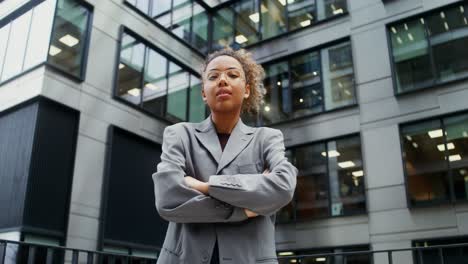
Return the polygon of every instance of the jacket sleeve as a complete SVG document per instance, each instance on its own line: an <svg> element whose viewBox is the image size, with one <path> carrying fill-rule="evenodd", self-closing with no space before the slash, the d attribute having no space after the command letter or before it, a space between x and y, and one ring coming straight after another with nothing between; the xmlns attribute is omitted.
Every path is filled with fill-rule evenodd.
<svg viewBox="0 0 468 264"><path fill-rule="evenodd" d="M243 208L246 208L261 215L269 215L273 214L291 201L293 196L296 185L296 179L298 170L289 162L285 156L285 149L282 131L275 129L269 129L265 138L263 155L267 166L270 172L270 175L256 174L218 175L210 175L209 184L209 195L226 203Z"/></svg>
<svg viewBox="0 0 468 264"><path fill-rule="evenodd" d="M235 207L226 203L209 196L189 187L184 180L185 174L185 154L181 139L178 135L174 126L170 126L165 129L163 139L161 161L157 166L157 172L152 175L155 191L155 197L156 207L158 212L162 218L168 221L182 223L199 223L222 222L235 222L242 221L248 218L243 208Z"/></svg>

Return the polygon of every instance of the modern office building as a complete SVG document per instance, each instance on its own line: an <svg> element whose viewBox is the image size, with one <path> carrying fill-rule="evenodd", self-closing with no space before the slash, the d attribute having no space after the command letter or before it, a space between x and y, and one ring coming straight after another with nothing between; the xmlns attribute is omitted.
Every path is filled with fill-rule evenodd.
<svg viewBox="0 0 468 264"><path fill-rule="evenodd" d="M468 242L468 1L440 0L65 0L2 0L0 4L0 238L75 248L157 257L168 225L155 211L152 177L161 154L162 133L167 125L179 122L198 122L207 117L208 112L202 100L199 67L207 53L225 46L248 49L265 68L266 101L257 115L242 117L250 125L278 127L284 133L287 156L300 170L294 201L278 212L276 237L278 256L362 250L382 250ZM312 258L300 263L388 263L386 256L375 254L341 258ZM394 263L434 263L434 252L424 251L419 257L408 251L394 254ZM466 263L467 249L443 249L446 263ZM299 263L295 258L280 263Z"/></svg>

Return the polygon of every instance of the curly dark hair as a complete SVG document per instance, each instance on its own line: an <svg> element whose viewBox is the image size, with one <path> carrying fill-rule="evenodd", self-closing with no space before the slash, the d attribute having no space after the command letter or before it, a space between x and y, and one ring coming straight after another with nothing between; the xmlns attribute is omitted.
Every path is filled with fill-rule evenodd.
<svg viewBox="0 0 468 264"><path fill-rule="evenodd" d="M265 73L263 67L255 62L257 61L252 58L252 54L243 49L238 50L234 50L231 48L227 47L225 48L214 52L210 54L206 57L205 61L202 65L201 69L202 83L203 81L205 72L208 65L212 60L220 56L228 56L232 57L238 61L241 65L245 74L246 78L246 82L250 87L250 96L244 100L242 107L242 112L254 113L258 112L263 102L263 98L265 93L265 89L263 83L265 77Z"/></svg>

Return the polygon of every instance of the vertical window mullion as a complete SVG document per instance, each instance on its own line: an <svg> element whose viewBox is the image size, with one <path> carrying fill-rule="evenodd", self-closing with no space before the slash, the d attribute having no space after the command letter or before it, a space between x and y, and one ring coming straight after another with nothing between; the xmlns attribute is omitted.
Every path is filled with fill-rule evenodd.
<svg viewBox="0 0 468 264"><path fill-rule="evenodd" d="M257 11L259 15L258 31L257 36L258 34L259 41L263 40L263 30L262 25L263 27L263 22L261 8L262 0L255 0L253 1L257 1Z"/></svg>
<svg viewBox="0 0 468 264"><path fill-rule="evenodd" d="M189 35L188 42L193 48L193 43L192 39L193 35L193 26L194 8L194 0L191 0L191 15L189 21Z"/></svg>
<svg viewBox="0 0 468 264"><path fill-rule="evenodd" d="M170 10L170 17L169 26L168 28L172 30L173 21L174 5L174 0L169 0L171 1Z"/></svg>
<svg viewBox="0 0 468 264"><path fill-rule="evenodd" d="M433 54L432 50L432 46L429 33L430 31L427 25L427 22L424 23L424 28L426 40L428 47L428 53L431 65L431 68L433 80L433 84L435 84L437 83L439 78L436 68ZM421 18L425 19L424 17Z"/></svg>
<svg viewBox="0 0 468 264"><path fill-rule="evenodd" d="M4 70L5 67L6 55L8 51L9 45L9 41L11 36L11 32L12 22L11 22L6 25L5 26L9 25L8 32L8 34L5 47L5 51L3 61L0 61L1 64L2 62L2 66L0 72L0 79L1 81L2 74ZM49 45L50 47L50 43L49 41Z"/></svg>
<svg viewBox="0 0 468 264"><path fill-rule="evenodd" d="M288 86L289 84L288 91L288 99L289 97L288 105L289 103L288 109L289 107L288 119L291 119L292 113L293 99L293 88L294 90L292 79L292 70L291 64L292 66L291 59L291 58L287 60L288 66Z"/></svg>
<svg viewBox="0 0 468 264"><path fill-rule="evenodd" d="M322 51L327 50L328 52L328 49L322 49L317 51L319 63L318 64L320 68L319 67L320 81L320 87L321 91L320 94L322 98L321 103L321 112L324 112L325 110L325 99L324 84L323 73L322 56Z"/></svg>
<svg viewBox="0 0 468 264"><path fill-rule="evenodd" d="M142 73L140 79L140 85L141 89L140 96L140 103L139 105L142 109L143 105L143 100L144 88L144 84L146 68L149 58L149 50L150 50L148 46L145 46L144 51L144 56L142 68Z"/></svg>
<svg viewBox="0 0 468 264"><path fill-rule="evenodd" d="M34 6L31 11L31 18L30 18L26 42L25 50L21 67L21 72L23 72L26 59L27 55L28 47L30 43L29 43L31 32L32 23L34 18L34 12L36 8ZM11 28L10 29L11 31Z"/></svg>
<svg viewBox="0 0 468 264"><path fill-rule="evenodd" d="M193 75L189 74L189 79L187 91L187 97L186 106L187 104L186 112L186 116L185 121L190 121L190 115L191 97L191 93L192 89L191 84L192 76Z"/></svg>
<svg viewBox="0 0 468 264"><path fill-rule="evenodd" d="M450 163L448 146L447 145L447 132L445 126L444 119L441 119L440 122L443 133L444 151L444 155L446 160L447 166L447 175L449 182L450 200L451 202L455 202L455 197L454 184L451 166Z"/></svg>
<svg viewBox="0 0 468 264"><path fill-rule="evenodd" d="M166 75L165 73L166 79L166 95L164 99L164 107L162 115L166 118L167 114L167 109L169 93L169 65L170 63L168 59L166 57Z"/></svg>
<svg viewBox="0 0 468 264"><path fill-rule="evenodd" d="M328 206L329 204L328 211L328 217L332 217L332 211L331 213L332 207L332 203L330 178L330 171L329 164L330 160L329 160L328 143L329 143L328 141L323 143L324 144L325 144L326 162L326 174L327 180L326 180L328 192Z"/></svg>

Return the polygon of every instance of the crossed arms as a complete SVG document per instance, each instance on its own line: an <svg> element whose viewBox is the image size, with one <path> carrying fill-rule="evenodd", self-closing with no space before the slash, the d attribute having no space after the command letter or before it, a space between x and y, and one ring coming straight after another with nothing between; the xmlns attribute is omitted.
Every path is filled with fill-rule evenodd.
<svg viewBox="0 0 468 264"><path fill-rule="evenodd" d="M156 200L156 207L161 217L171 222L188 223L237 222L259 215L269 215L273 214L289 202L292 198L296 184L297 169L285 158L283 136L279 130L272 130L265 139L263 153L268 170L264 174L234 175L212 175L207 184L185 174L185 151L180 137L177 133L175 125L165 128L161 159L157 167L157 172L153 174Z"/></svg>

